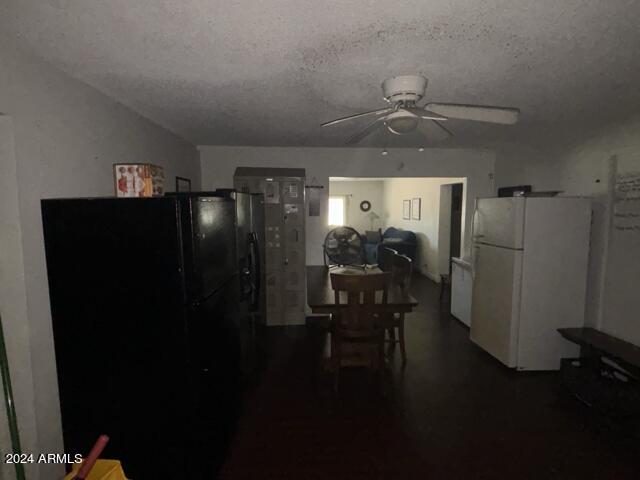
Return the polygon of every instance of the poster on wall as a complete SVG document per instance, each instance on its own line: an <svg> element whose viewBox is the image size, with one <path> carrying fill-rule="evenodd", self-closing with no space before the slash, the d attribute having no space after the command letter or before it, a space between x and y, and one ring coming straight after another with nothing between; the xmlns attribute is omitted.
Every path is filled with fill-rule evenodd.
<svg viewBox="0 0 640 480"><path fill-rule="evenodd" d="M150 164L113 164L114 185L115 195L118 197L143 197L162 196L164 193L164 172L162 167Z"/></svg>
<svg viewBox="0 0 640 480"><path fill-rule="evenodd" d="M411 218L411 200L403 200L403 219L408 220L412 219Z"/></svg>
<svg viewBox="0 0 640 480"><path fill-rule="evenodd" d="M420 220L421 216L421 199L419 198L413 198L412 201L411 212L413 221L414 220Z"/></svg>

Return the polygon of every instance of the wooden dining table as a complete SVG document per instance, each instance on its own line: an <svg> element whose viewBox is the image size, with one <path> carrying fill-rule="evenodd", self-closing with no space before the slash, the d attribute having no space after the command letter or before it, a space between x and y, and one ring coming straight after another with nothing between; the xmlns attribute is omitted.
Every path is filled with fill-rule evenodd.
<svg viewBox="0 0 640 480"><path fill-rule="evenodd" d="M335 305L335 295L331 285L330 273L338 273L356 275L369 275L383 272L377 267L369 267L365 268L355 267L335 267L330 269L325 266L307 266L307 303L314 314L330 314L335 312L339 309L346 308L346 295L343 291L344 299L341 298L342 305ZM411 295L396 285L392 283L388 291L387 305L380 305L380 309L387 310L391 313L407 313L412 311L412 309L418 305L418 301Z"/></svg>

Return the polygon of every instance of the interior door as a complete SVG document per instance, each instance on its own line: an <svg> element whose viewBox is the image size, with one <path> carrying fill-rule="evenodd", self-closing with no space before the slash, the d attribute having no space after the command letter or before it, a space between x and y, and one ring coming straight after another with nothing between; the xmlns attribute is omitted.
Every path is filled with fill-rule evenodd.
<svg viewBox="0 0 640 480"><path fill-rule="evenodd" d="M485 245L474 245L474 271L471 327L470 332L471 340L509 367L515 367L517 347L517 331L519 312L522 262L522 251L515 250Z"/></svg>
<svg viewBox="0 0 640 480"><path fill-rule="evenodd" d="M283 246L284 242L283 237L283 226L281 205L276 203L268 203L267 198L265 201L265 251L266 293L266 297L267 325L281 325L283 322L282 318L283 258ZM265 182L266 186L272 185L275 182ZM277 196L279 199L279 192Z"/></svg>
<svg viewBox="0 0 640 480"><path fill-rule="evenodd" d="M525 198L519 197L512 197L508 198L482 198L477 200L473 221L473 242L515 249L523 249L524 218Z"/></svg>
<svg viewBox="0 0 640 480"><path fill-rule="evenodd" d="M283 301L285 324L304 324L305 300L305 289L306 285L305 274L305 244L304 217L305 213L304 196L304 181L290 179L281 182L282 189L281 196L283 203L283 242L284 246L283 275L284 296Z"/></svg>

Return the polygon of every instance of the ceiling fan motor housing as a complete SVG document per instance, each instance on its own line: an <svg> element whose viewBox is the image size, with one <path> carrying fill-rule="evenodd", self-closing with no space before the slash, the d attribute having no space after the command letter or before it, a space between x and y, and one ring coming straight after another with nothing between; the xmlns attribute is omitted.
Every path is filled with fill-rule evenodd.
<svg viewBox="0 0 640 480"><path fill-rule="evenodd" d="M402 76L397 76L386 79L382 84L385 99L392 103L401 102L416 102L423 98L428 81L425 77L417 75L406 75Z"/></svg>

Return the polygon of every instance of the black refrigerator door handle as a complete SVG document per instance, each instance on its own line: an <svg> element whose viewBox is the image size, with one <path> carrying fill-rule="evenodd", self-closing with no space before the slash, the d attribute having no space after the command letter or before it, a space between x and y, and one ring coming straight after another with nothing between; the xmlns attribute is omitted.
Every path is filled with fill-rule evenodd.
<svg viewBox="0 0 640 480"><path fill-rule="evenodd" d="M258 308L260 300L261 280L261 269L260 254L257 234L254 232L250 232L249 237L250 250L252 253L252 265L255 277L255 289L253 293L254 297L253 296L252 308Z"/></svg>

